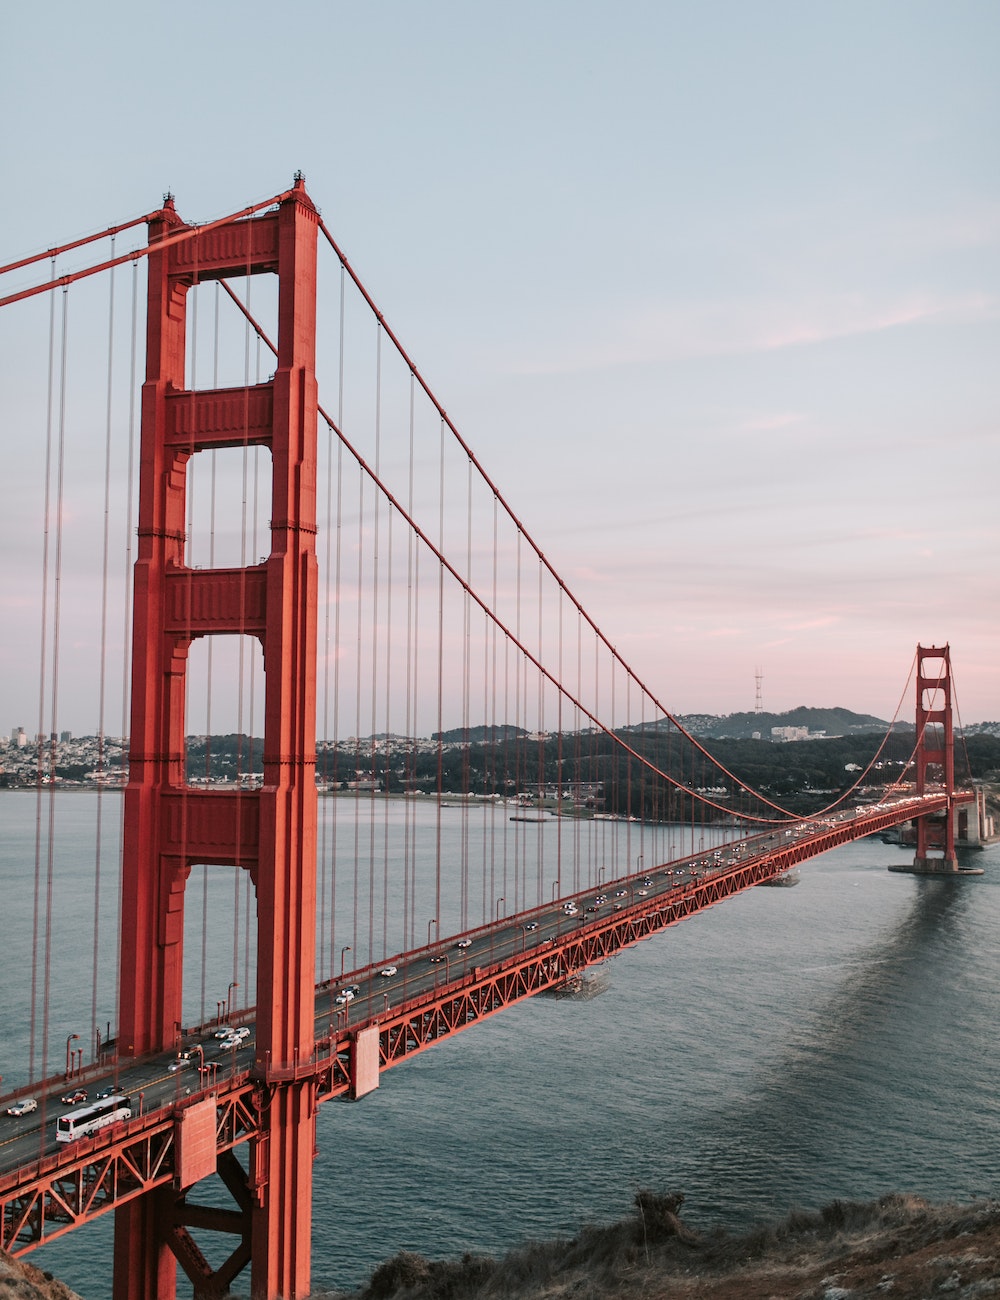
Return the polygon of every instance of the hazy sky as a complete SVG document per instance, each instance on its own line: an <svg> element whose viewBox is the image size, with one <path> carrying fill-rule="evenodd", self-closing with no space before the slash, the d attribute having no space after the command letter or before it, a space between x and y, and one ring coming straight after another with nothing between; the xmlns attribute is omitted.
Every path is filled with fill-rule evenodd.
<svg viewBox="0 0 1000 1300"><path fill-rule="evenodd" d="M766 709L836 704L891 717L917 643L950 643L963 719L997 718L1000 269L1000 6L993 0L747 0L459 3L178 3L167 6L41 4L15 7L5 18L2 163L6 192L0 262L155 208L168 188L186 219L206 221L286 188L299 167L327 222L454 420L552 561L639 676L677 712L751 710L760 667ZM22 721L17 673L26 596L0 581L0 729ZM4 432L8 499L18 494L18 438ZM6 327L0 371L5 388L20 360ZM88 730L84 709L65 725ZM17 540L0 524L8 555Z"/></svg>

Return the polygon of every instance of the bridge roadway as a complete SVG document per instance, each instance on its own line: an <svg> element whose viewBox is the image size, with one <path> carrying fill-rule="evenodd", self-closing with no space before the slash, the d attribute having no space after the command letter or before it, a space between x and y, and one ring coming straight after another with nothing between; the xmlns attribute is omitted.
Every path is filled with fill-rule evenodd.
<svg viewBox="0 0 1000 1300"><path fill-rule="evenodd" d="M315 1078L318 1101L355 1095L359 1036L378 1033L378 1070L387 1068L517 1001L562 984L574 974L716 902L771 878L840 844L888 829L914 816L944 811L948 798L943 794L901 797L738 840L650 870L607 881L547 905L438 942L316 987L316 1050L309 1059L278 1063L257 1058L252 1036L243 1047L224 1049L208 1027L186 1034L179 1053L116 1063L112 1072L90 1067L68 1084L61 1076L36 1092L38 1111L21 1119L6 1116L13 1097L3 1098L0 1119L0 1248L19 1255L156 1186L175 1181L178 1131L188 1108L211 1097L216 1106L216 1148L219 1156L253 1137L271 1082ZM66 1110L59 1096L76 1085L86 1085L91 1096L109 1086L133 1098L133 1118L74 1143L55 1143L55 1120ZM337 1004L337 994L347 985L358 989L351 1001Z"/></svg>

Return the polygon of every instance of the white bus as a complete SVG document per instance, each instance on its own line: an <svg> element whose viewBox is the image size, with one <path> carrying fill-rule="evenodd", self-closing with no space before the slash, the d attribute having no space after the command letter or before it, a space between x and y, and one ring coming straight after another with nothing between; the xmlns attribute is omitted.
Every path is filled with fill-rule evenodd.
<svg viewBox="0 0 1000 1300"><path fill-rule="evenodd" d="M93 1135L97 1130L115 1122L131 1118L132 1114L130 1098L122 1095L113 1095L63 1115L58 1119L56 1127L56 1141L66 1142Z"/></svg>

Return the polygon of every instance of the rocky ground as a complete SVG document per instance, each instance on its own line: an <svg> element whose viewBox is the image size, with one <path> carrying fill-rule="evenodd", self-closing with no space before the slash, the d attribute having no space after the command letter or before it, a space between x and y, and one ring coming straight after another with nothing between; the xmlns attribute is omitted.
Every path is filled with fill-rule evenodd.
<svg viewBox="0 0 1000 1300"><path fill-rule="evenodd" d="M0 1300L80 1300L77 1294L48 1274L41 1271L24 1260L16 1260L0 1250Z"/></svg>

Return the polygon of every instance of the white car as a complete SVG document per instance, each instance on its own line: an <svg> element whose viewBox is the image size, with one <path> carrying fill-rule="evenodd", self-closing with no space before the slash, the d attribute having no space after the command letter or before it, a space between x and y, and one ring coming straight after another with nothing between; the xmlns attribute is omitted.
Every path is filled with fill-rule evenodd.
<svg viewBox="0 0 1000 1300"><path fill-rule="evenodd" d="M350 988L344 988L335 998L335 1004L339 1005L343 1005L354 999L355 995L354 991Z"/></svg>
<svg viewBox="0 0 1000 1300"><path fill-rule="evenodd" d="M7 1115L15 1117L22 1117L37 1110L37 1101L33 1098L24 1098L7 1109Z"/></svg>
<svg viewBox="0 0 1000 1300"><path fill-rule="evenodd" d="M465 949L471 946L472 940L468 938L457 941L455 947L461 949Z"/></svg>
<svg viewBox="0 0 1000 1300"><path fill-rule="evenodd" d="M232 1027L226 1026L215 1031L214 1037L217 1039L224 1039L230 1037L235 1032Z"/></svg>
<svg viewBox="0 0 1000 1300"><path fill-rule="evenodd" d="M399 969L394 965L390 965L380 970L380 976L390 978L396 975Z"/></svg>

